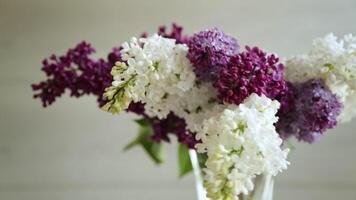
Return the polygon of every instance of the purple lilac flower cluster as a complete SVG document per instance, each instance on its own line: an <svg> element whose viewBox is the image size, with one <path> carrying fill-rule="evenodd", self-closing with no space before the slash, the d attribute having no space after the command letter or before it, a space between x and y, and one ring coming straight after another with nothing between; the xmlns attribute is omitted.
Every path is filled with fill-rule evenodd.
<svg viewBox="0 0 356 200"><path fill-rule="evenodd" d="M205 30L193 35L188 42L189 52L187 56L193 65L197 76L203 80L208 81L215 81L218 77L220 72L229 62L231 57L239 53L239 46L236 39L235 39L216 28Z"/></svg>
<svg viewBox="0 0 356 200"><path fill-rule="evenodd" d="M187 44L189 40L189 37L183 34L183 27L180 26L175 23L172 24L172 29L170 33L167 32L167 30L166 26L160 26L158 32L158 34L162 36L162 37L175 39L177 44Z"/></svg>
<svg viewBox="0 0 356 200"><path fill-rule="evenodd" d="M313 79L303 83L299 83L289 87L291 87L290 91L292 91L289 97L290 106L289 109L281 110L278 115L280 119L277 124L277 129L280 135L284 140L291 136L295 136L299 140L311 143L318 141L322 134L328 129L334 128L337 123L337 118L341 111L342 106L335 94L330 91L322 80Z"/></svg>
<svg viewBox="0 0 356 200"><path fill-rule="evenodd" d="M286 90L286 84L284 78L284 68L283 64L279 63L279 59L274 55L268 55L260 49L256 47L253 48L247 47L245 51L231 58L231 59L227 66L221 72L218 79L213 85L217 88L219 95L218 97L225 102L238 105L253 92L259 95L264 95L269 98L274 99Z"/></svg>
<svg viewBox="0 0 356 200"><path fill-rule="evenodd" d="M278 57L274 55L268 55L257 47L251 48L247 46L244 52L239 52L239 47L237 40L226 34L217 28L213 28L198 33L193 36L188 43L189 49L188 58L192 63L195 68L196 75L203 80L212 82L214 86L218 90L219 98L226 103L239 104L252 93L263 94L270 98L274 99L286 90L286 84L284 78L284 66L279 61Z"/></svg>
<svg viewBox="0 0 356 200"><path fill-rule="evenodd" d="M152 137L153 140L158 142L163 141L170 142L170 140L168 136L168 134L173 134L177 136L179 142L183 144L186 144L188 147L193 149L198 142L195 138L194 134L186 130L186 123L184 119L177 117L174 113L170 113L167 117L166 119L162 120L156 119L158 118L149 119L155 134Z"/></svg>
<svg viewBox="0 0 356 200"><path fill-rule="evenodd" d="M59 56L53 55L49 58L44 60L42 69L47 76L47 80L32 85L33 91L38 91L33 98L40 98L44 107L51 105L55 100L63 95L67 89L70 91L70 96L76 97L80 97L84 95L93 95L97 97L99 106L105 105L106 101L103 97L103 93L106 88L111 85L112 77L110 73L112 67L116 62L121 60L120 53L120 47L113 48L112 52L110 52L106 59L100 59L96 60L90 57L96 50L87 42L81 42L74 48L69 50L65 55ZM153 130L152 139L158 142L165 141L169 142L168 134L175 134L180 142L186 144L189 148L193 148L198 141L195 140L194 134L190 133L186 130L186 122L172 113L170 113L166 119L151 118L145 114L144 105L141 103L131 103L127 111L135 113L145 118L151 125ZM182 35L182 27L173 24L171 33L166 32L166 28L163 26L159 28L159 34L165 37L176 39L177 43L186 43L189 37Z"/></svg>
<svg viewBox="0 0 356 200"><path fill-rule="evenodd" d="M119 57L118 51L114 50L110 55L108 61L103 59L96 60L90 57L95 51L90 44L83 41L74 48L69 50L65 55L59 56L53 55L49 58L44 60L42 69L45 73L48 79L37 84L33 84L32 87L34 91L39 91L33 96L36 98L40 98L44 107L50 105L68 89L70 92L70 96L79 97L85 95L92 94L98 97L99 105L103 105L105 101L102 96L102 94L107 86L111 85L112 79L110 72L113 64L113 60Z"/></svg>

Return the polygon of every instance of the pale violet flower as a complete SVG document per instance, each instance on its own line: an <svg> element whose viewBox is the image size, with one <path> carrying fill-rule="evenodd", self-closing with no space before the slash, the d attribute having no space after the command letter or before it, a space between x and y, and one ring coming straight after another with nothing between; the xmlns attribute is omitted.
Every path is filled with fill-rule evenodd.
<svg viewBox="0 0 356 200"><path fill-rule="evenodd" d="M340 40L332 34L329 34L322 38L315 39L313 43L312 48L307 54L292 57L286 60L286 79L292 82L304 82L310 79L323 79L331 91L336 94L344 107L338 119L342 122L350 121L352 117L356 116L356 109L354 109L356 105L356 37L351 35L346 35Z"/></svg>

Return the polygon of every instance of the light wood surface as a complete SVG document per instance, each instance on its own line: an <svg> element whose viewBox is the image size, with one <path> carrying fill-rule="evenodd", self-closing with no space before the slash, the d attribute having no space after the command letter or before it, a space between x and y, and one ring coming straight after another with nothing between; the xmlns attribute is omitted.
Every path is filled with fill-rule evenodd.
<svg viewBox="0 0 356 200"><path fill-rule="evenodd" d="M257 45L283 56L299 53L307 50L312 39L330 32L340 35L350 32L356 34L356 1L352 0L331 1L325 0L270 1L216 0L146 0L112 0L108 1L82 0L0 0L0 190L0 200L94 200L125 199L132 200L194 200L195 196L192 176L178 180L176 158L176 143L167 146L167 162L159 167L155 166L139 148L123 153L121 148L136 135L136 125L131 121L135 115L112 116L97 109L94 97L88 97L78 101L67 97L61 99L53 106L47 109L41 109L40 102L31 98L32 93L29 85L44 78L40 68L42 59L54 52L62 53L83 39L92 43L97 49L97 56L103 56L114 46L143 31L154 32L157 26L175 21L184 26L188 33L214 26L219 27L238 38L243 44ZM356 200L356 123L352 122L329 132L316 145L298 144L296 151L291 154L291 165L288 170L277 178L275 200L310 200L314 199L333 200L337 199Z"/></svg>

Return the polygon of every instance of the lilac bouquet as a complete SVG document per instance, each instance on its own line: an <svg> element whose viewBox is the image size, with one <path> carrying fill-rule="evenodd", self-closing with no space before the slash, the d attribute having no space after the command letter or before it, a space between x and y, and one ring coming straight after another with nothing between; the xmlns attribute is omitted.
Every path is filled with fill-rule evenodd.
<svg viewBox="0 0 356 200"><path fill-rule="evenodd" d="M184 175L193 169L189 156L189 149L195 150L198 154L207 198L214 200L242 199L250 194L256 194L256 181L262 175L271 177L286 169L289 164L287 160L289 149L283 145L289 138L294 137L301 141L312 143L318 140L328 129L335 128L338 122L346 122L356 115L356 109L353 109L356 102L356 38L349 34L341 41L331 34L314 41L312 49L309 53L288 58L282 63L277 55L268 53L257 47L241 47L236 39L216 28L201 31L191 36L182 35L182 27L173 24L172 30L169 34L164 27L160 27L158 33L150 35L145 33L138 38L133 38L112 50L106 59L95 59L90 56L96 51L87 42L82 42L62 56L53 56L43 61L43 69L48 79L32 86L36 98L40 98L45 107L51 104L68 89L71 96L96 95L100 108L111 113L133 112L142 117L136 121L140 127L139 135L124 148L127 149L140 144L156 163L162 163L162 142L170 142L170 135L175 135L180 143L179 150L180 175Z"/></svg>

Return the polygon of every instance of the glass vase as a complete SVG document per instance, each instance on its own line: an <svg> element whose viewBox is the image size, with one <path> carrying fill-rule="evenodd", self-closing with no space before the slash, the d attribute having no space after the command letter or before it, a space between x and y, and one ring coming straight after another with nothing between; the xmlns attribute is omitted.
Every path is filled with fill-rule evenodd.
<svg viewBox="0 0 356 200"><path fill-rule="evenodd" d="M263 174L258 176L257 176L254 181L254 186L255 184L254 190L249 193L248 195L239 195L239 200L273 200L273 195L274 181L272 175ZM197 154L195 150L190 150L189 153L192 164L195 179L197 198L197 200L209 200L206 196L206 192L203 185L203 181L201 167L200 167Z"/></svg>

